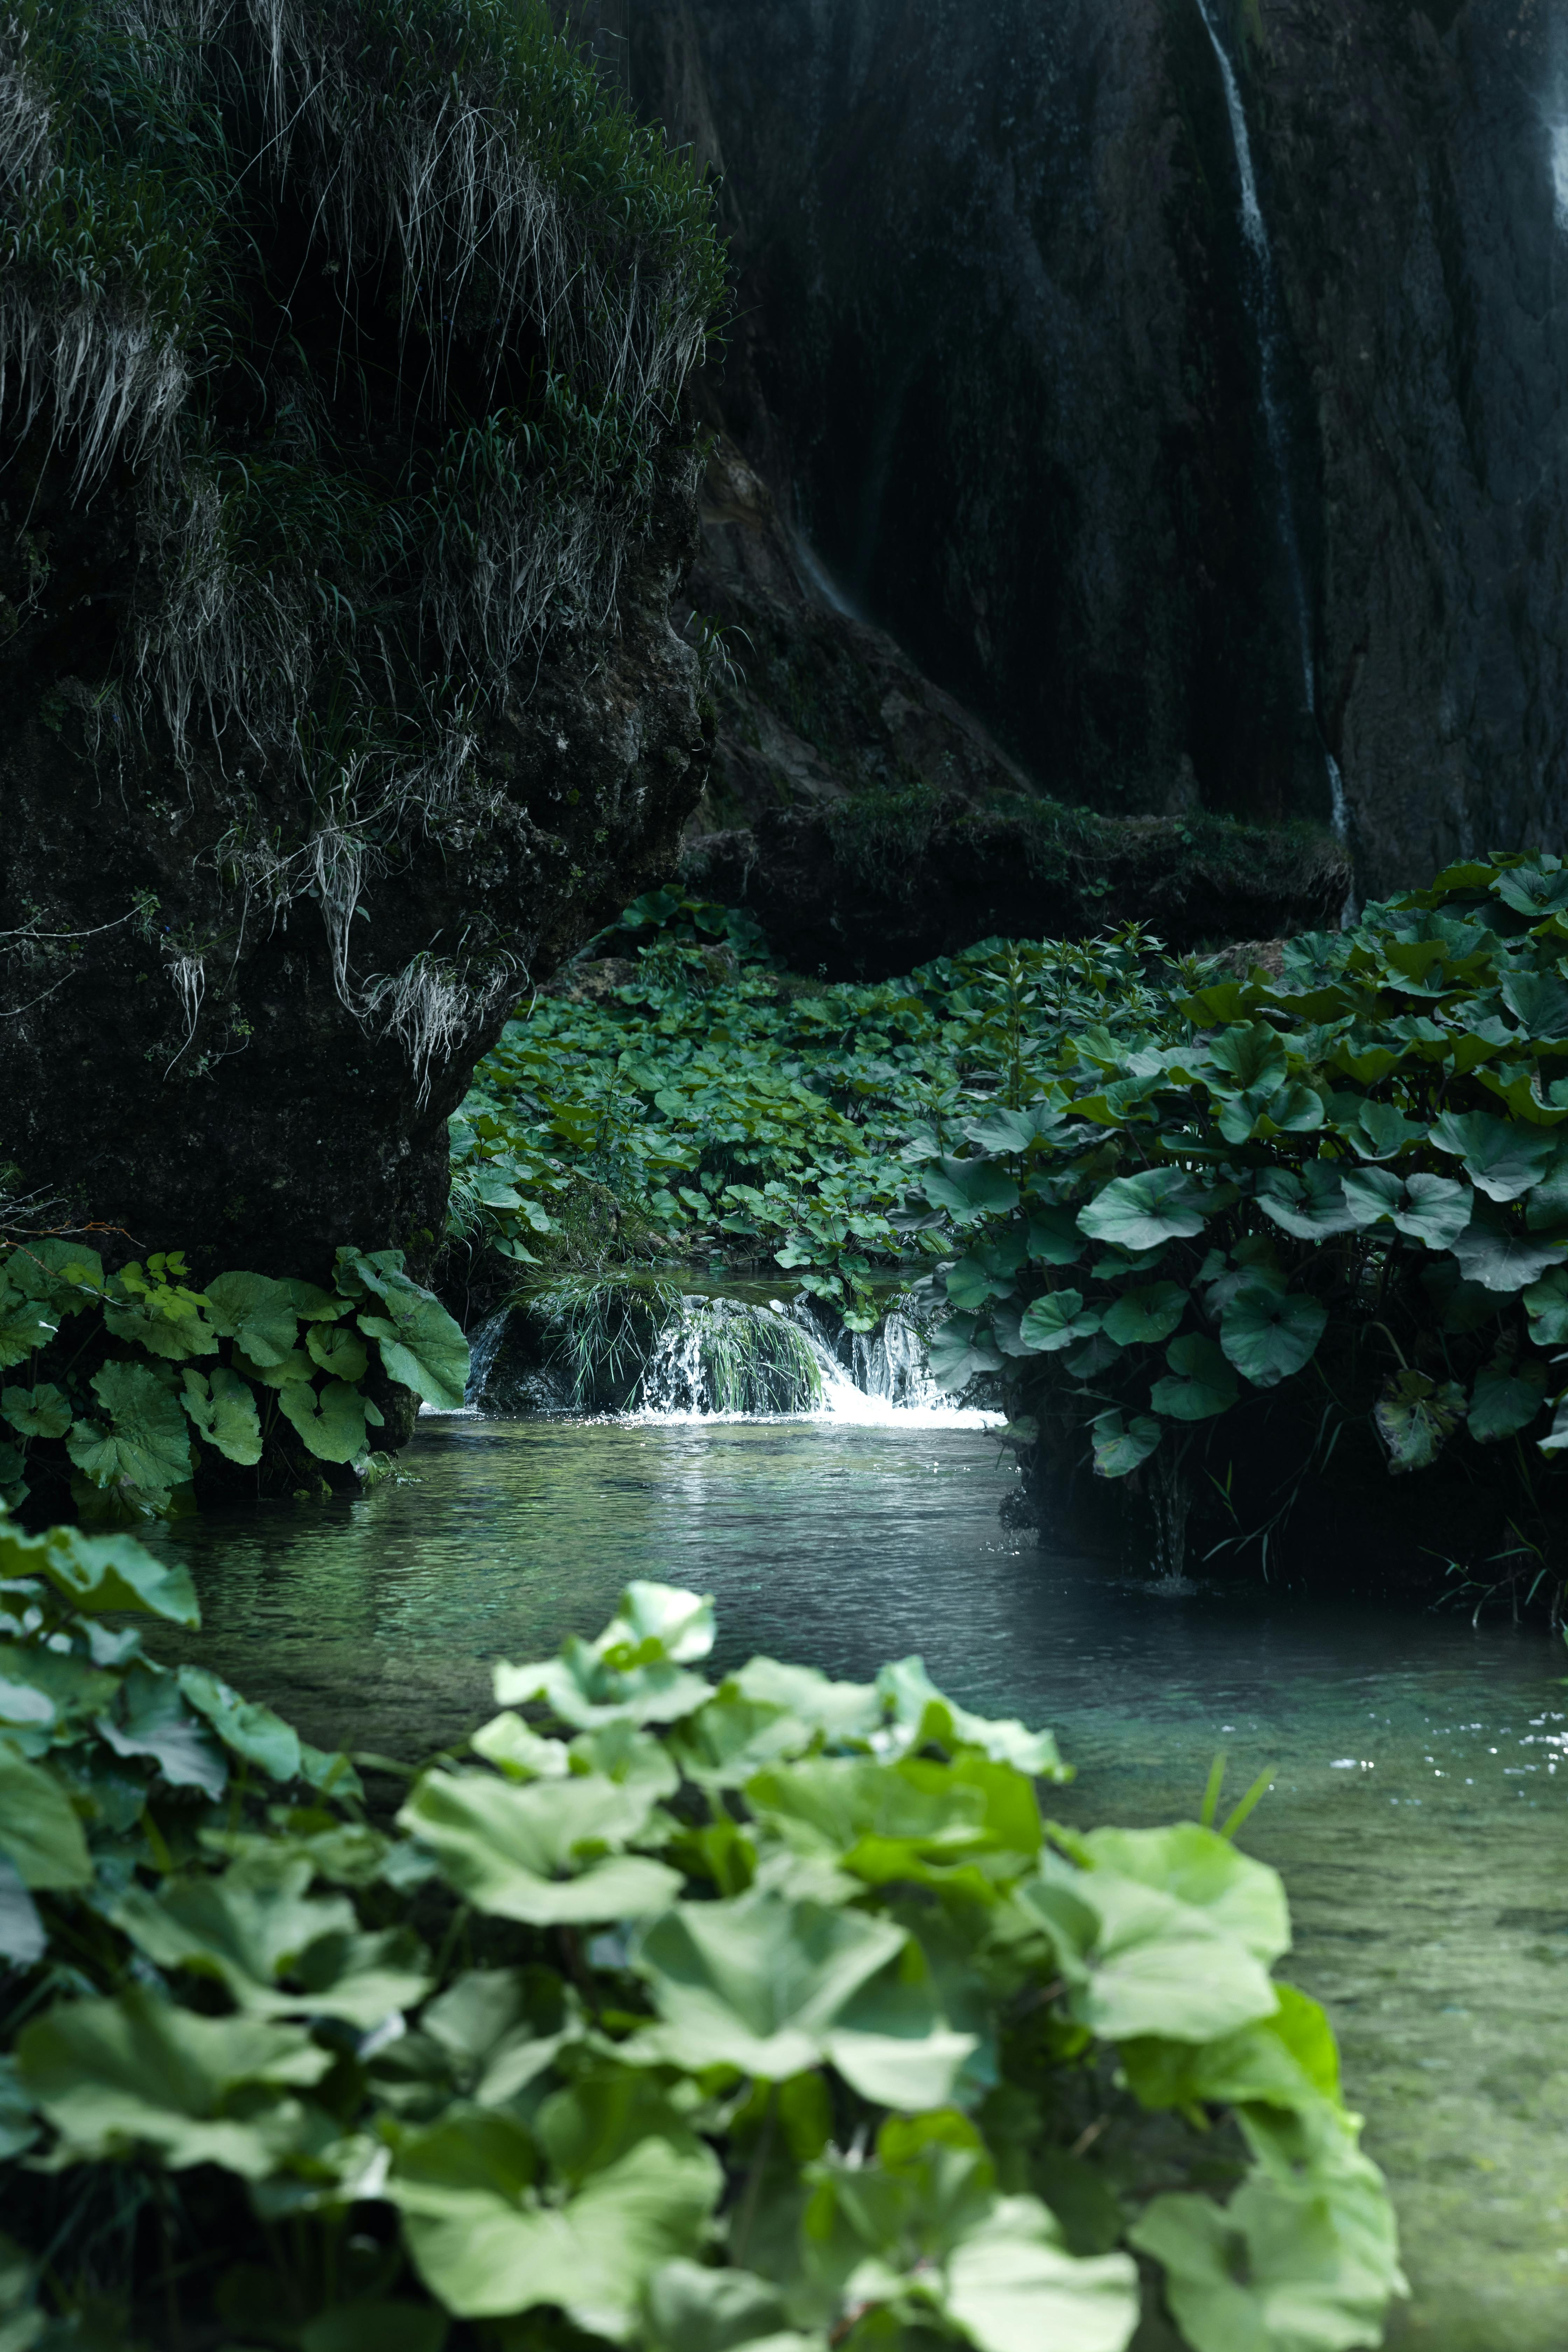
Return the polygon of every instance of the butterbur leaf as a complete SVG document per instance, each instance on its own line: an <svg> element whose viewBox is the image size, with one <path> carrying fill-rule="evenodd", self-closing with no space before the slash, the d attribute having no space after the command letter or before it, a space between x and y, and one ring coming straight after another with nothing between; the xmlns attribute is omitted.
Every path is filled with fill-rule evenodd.
<svg viewBox="0 0 1568 2352"><path fill-rule="evenodd" d="M1186 2341L1198 2352L1343 2352L1381 2341L1386 2306L1393 2294L1404 2291L1386 2197L1374 2168L1348 2147L1315 2195L1258 2177L1247 2182L1223 2210L1201 2195L1168 2192L1153 2199L1130 2233L1133 2244L1164 2266L1166 2297Z"/></svg>
<svg viewBox="0 0 1568 2352"><path fill-rule="evenodd" d="M1534 1040L1556 1042L1568 1037L1568 985L1556 971L1521 971L1506 975L1500 987L1504 1002Z"/></svg>
<svg viewBox="0 0 1568 2352"><path fill-rule="evenodd" d="M192 1465L186 1423L178 1400L153 1367L127 1361L110 1361L92 1376L91 1388L110 1418L108 1429L89 1421L78 1421L66 1443L72 1462L100 1487L123 1485L151 1498L161 1497L191 1477Z"/></svg>
<svg viewBox="0 0 1568 2352"><path fill-rule="evenodd" d="M648 2282L645 2308L649 2352L747 2352L747 2347L767 2346L767 2352L814 2352L826 2339L802 2336L790 2331L782 2290L775 2284L743 2270L709 2267L685 2259L667 2263Z"/></svg>
<svg viewBox="0 0 1568 2352"><path fill-rule="evenodd" d="M1453 1240L1453 1254L1465 1278L1492 1292L1512 1293L1539 1283L1551 1268L1563 1266L1568 1258L1568 1237L1531 1232L1510 1224L1497 1210L1479 1205L1468 1228Z"/></svg>
<svg viewBox="0 0 1568 2352"><path fill-rule="evenodd" d="M82 1828L60 1784L47 1769L24 1759L6 1740L0 1737L0 1849L25 1887L62 1890L89 1885L93 1873Z"/></svg>
<svg viewBox="0 0 1568 2352"><path fill-rule="evenodd" d="M380 1314L359 1314L359 1329L378 1342L383 1366L389 1378L414 1391L425 1402L443 1411L458 1411L463 1404L469 1370L469 1346L459 1327L436 1298L427 1293L394 1291Z"/></svg>
<svg viewBox="0 0 1568 2352"><path fill-rule="evenodd" d="M460 2318L510 2317L545 2305L559 2305L585 2334L626 2341L649 2280L671 2260L696 2254L724 2180L716 2158L688 2133L674 2140L653 2134L586 2179L578 2192L561 2204L543 2204L527 2195L536 2160L528 2133L509 2116L458 2115L404 2142L385 2193L400 2210L405 2241L421 2280L447 2309Z"/></svg>
<svg viewBox="0 0 1568 2352"><path fill-rule="evenodd" d="M0 1414L24 1436L49 1440L65 1436L73 1417L69 1403L59 1388L46 1382L30 1389L6 1387L0 1394Z"/></svg>
<svg viewBox="0 0 1568 2352"><path fill-rule="evenodd" d="M717 1903L679 1903L646 1929L636 1952L637 1966L647 1983L659 2021L644 2037L645 2051L691 2069L722 2063L769 2081L785 2080L829 2058L850 2081L884 2105L911 2110L941 2103L945 2092L932 2082L932 2058L949 2084L973 2045L973 2037L947 2035L929 2011L915 2032L894 1981L867 1998L905 1948L906 1932L893 1922L759 1890Z"/></svg>
<svg viewBox="0 0 1568 2352"><path fill-rule="evenodd" d="M961 1260L947 1269L944 1278L946 1296L959 1311L974 1313L983 1309L993 1300L1007 1297L1014 1286L1010 1276L995 1275L980 1261L972 1256Z"/></svg>
<svg viewBox="0 0 1568 2352"><path fill-rule="evenodd" d="M59 1318L39 1303L16 1293L7 1283L0 1283L0 1369L21 1363L34 1352L47 1346L57 1334Z"/></svg>
<svg viewBox="0 0 1568 2352"><path fill-rule="evenodd" d="M234 1340L250 1360L264 1369L280 1364L295 1346L298 1320L289 1286L256 1273L234 1272L217 1276L206 1288L209 1318L220 1336Z"/></svg>
<svg viewBox="0 0 1568 2352"><path fill-rule="evenodd" d="M1258 1284L1250 1284L1237 1290L1224 1310L1221 1321L1221 1345L1224 1354L1246 1380L1258 1387L1270 1388L1302 1369L1314 1353L1328 1322L1327 1307L1315 1298Z"/></svg>
<svg viewBox="0 0 1568 2352"><path fill-rule="evenodd" d="M1119 1410L1109 1410L1092 1423L1095 1475L1112 1479L1131 1474L1153 1454L1161 1442L1162 1429L1159 1421L1149 1415L1135 1416L1129 1423Z"/></svg>
<svg viewBox="0 0 1568 2352"><path fill-rule="evenodd" d="M272 2170L298 2134L300 2109L291 2098L268 2103L255 2095L315 2084L334 2061L300 2029L242 2018L205 2018L176 2007L144 1987L133 1984L114 1999L63 2001L25 2026L17 2038L18 2074L24 2088L60 2134L72 2160L112 2161L138 2145L153 2147L171 2169L208 2162L253 2180Z"/></svg>
<svg viewBox="0 0 1568 2352"><path fill-rule="evenodd" d="M986 1158L964 1159L944 1157L922 1172L920 1181L929 1201L935 1206L945 1209L962 1223L969 1223L981 1216L1005 1214L1018 1206L1019 1188L1003 1166Z"/></svg>
<svg viewBox="0 0 1568 2352"><path fill-rule="evenodd" d="M1035 1207L1031 1209L1027 1235L1027 1255L1037 1263L1059 1266L1077 1263L1085 1255L1085 1237L1079 1230L1074 1212L1065 1207Z"/></svg>
<svg viewBox="0 0 1568 2352"><path fill-rule="evenodd" d="M368 1365L368 1354L363 1341L352 1331L339 1328L329 1324L310 1325L306 1330L306 1348L313 1362L337 1381L353 1384L362 1378Z"/></svg>
<svg viewBox="0 0 1568 2352"><path fill-rule="evenodd" d="M1170 1375L1154 1383L1150 1401L1155 1412L1178 1420L1195 1421L1214 1416L1234 1406L1239 1394L1235 1372L1219 1346L1205 1338L1193 1335L1173 1341L1165 1355Z"/></svg>
<svg viewBox="0 0 1568 2352"><path fill-rule="evenodd" d="M1287 1051L1282 1037L1268 1023L1258 1019L1244 1029L1238 1022L1223 1029L1209 1047L1208 1058L1214 1074L1208 1082L1216 1093L1251 1091L1274 1093L1285 1084L1288 1071Z"/></svg>
<svg viewBox="0 0 1568 2352"><path fill-rule="evenodd" d="M119 1755L151 1758L170 1786L196 1788L214 1800L222 1794L228 1777L225 1760L206 1729L187 1709L176 1678L161 1673L146 1662L138 1662L124 1678L115 1712L99 1717L96 1728Z"/></svg>
<svg viewBox="0 0 1568 2352"><path fill-rule="evenodd" d="M279 1391L279 1405L310 1453L320 1459L338 1464L352 1464L367 1451L366 1425L372 1414L380 1426L380 1411L358 1390L341 1380L329 1381L319 1393L306 1382L290 1382Z"/></svg>
<svg viewBox="0 0 1568 2352"><path fill-rule="evenodd" d="M208 1375L187 1364L183 1372L184 1410L199 1435L226 1458L246 1466L260 1462L262 1448L260 1423L254 1393L245 1381L226 1367L215 1366Z"/></svg>
<svg viewBox="0 0 1568 2352"><path fill-rule="evenodd" d="M92 1614L109 1612L142 1612L192 1629L201 1622L192 1578L184 1564L157 1558L130 1535L91 1537L67 1526L33 1539L10 1538L11 1559L0 1549L0 1574L42 1574L80 1612Z"/></svg>
<svg viewBox="0 0 1568 2352"><path fill-rule="evenodd" d="M939 1387L948 1391L960 1391L981 1373L996 1371L1002 1369L1002 1356L985 1326L972 1315L952 1315L938 1328L930 1339L927 1351L930 1372Z"/></svg>
<svg viewBox="0 0 1568 2352"><path fill-rule="evenodd" d="M1475 1186L1494 1200L1504 1203L1531 1190L1544 1175L1558 1149L1554 1131L1525 1127L1482 1111L1462 1113L1444 1112L1433 1124L1430 1139L1435 1149L1460 1159Z"/></svg>
<svg viewBox="0 0 1568 2352"><path fill-rule="evenodd" d="M1546 1401L1547 1375L1545 1365L1531 1365L1521 1370L1505 1360L1488 1366L1478 1374L1467 1419L1469 1434L1480 1444L1495 1443L1523 1431L1538 1417Z"/></svg>
<svg viewBox="0 0 1568 2352"><path fill-rule="evenodd" d="M679 1886L679 1875L664 1864L620 1851L647 1827L654 1801L647 1790L621 1786L597 1775L518 1786L489 1775L426 1773L399 1816L399 1826L435 1855L447 1881L479 1911L539 1926L595 1924L660 1910Z"/></svg>
<svg viewBox="0 0 1568 2352"><path fill-rule="evenodd" d="M1440 1384L1420 1371L1405 1370L1389 1379L1374 1410L1375 1423L1390 1454L1390 1475L1401 1475L1428 1466L1465 1414L1466 1403L1464 1389L1451 1381Z"/></svg>
<svg viewBox="0 0 1568 2352"><path fill-rule="evenodd" d="M1079 1228L1091 1238L1140 1253L1173 1237L1189 1237L1199 1233L1213 1204L1210 1198L1186 1171L1176 1168L1161 1168L1110 1181L1078 1215Z"/></svg>
<svg viewBox="0 0 1568 2352"><path fill-rule="evenodd" d="M1320 1240L1356 1229L1359 1219L1347 1202L1340 1172L1331 1162L1308 1160L1299 1172L1284 1169L1265 1169L1259 1179L1257 1198L1258 1207L1279 1226L1299 1239Z"/></svg>
<svg viewBox="0 0 1568 2352"><path fill-rule="evenodd" d="M1426 1172L1415 1172L1404 1178L1392 1170L1374 1166L1346 1170L1342 1179L1345 1202L1357 1227L1364 1230L1387 1218L1398 1231L1437 1250L1453 1246L1470 1221L1475 1199L1467 1184Z"/></svg>
<svg viewBox="0 0 1568 2352"><path fill-rule="evenodd" d="M1382 1161L1395 1157L1426 1134L1425 1125L1409 1119L1395 1106L1368 1098L1360 1103L1355 1129L1349 1138L1361 1158Z"/></svg>
<svg viewBox="0 0 1568 2352"><path fill-rule="evenodd" d="M44 1957L47 1940L42 1919L16 1864L5 1852L0 1850L0 1960L16 1969L29 1969ZM0 2163L18 2150L8 2143L4 2084L0 2084ZM0 1801L5 1795L4 1781L0 1780Z"/></svg>
<svg viewBox="0 0 1568 2352"><path fill-rule="evenodd" d="M948 2257L942 2306L980 2352L1125 2352L1139 2324L1140 2302L1136 2265L1124 2252L1077 2258L1067 2251L1059 2226L1046 2207L1031 2195L1000 2198L984 2221L963 2237Z"/></svg>
<svg viewBox="0 0 1568 2352"><path fill-rule="evenodd" d="M1561 869L1556 859L1542 866L1518 866L1495 873L1489 867L1479 868L1479 874L1487 877L1492 894L1511 908L1537 921L1552 913L1568 909L1568 872Z"/></svg>
<svg viewBox="0 0 1568 2352"><path fill-rule="evenodd" d="M292 1727L267 1706L242 1699L226 1683L208 1670L188 1663L179 1667L177 1679L184 1697L210 1723L226 1748L278 1781L291 1781L300 1771L300 1742Z"/></svg>
<svg viewBox="0 0 1568 2352"><path fill-rule="evenodd" d="M1018 1335L1022 1348L1032 1353L1049 1353L1060 1350L1099 1332L1101 1318L1098 1311L1085 1308L1082 1294L1073 1288L1050 1292L1031 1303L1020 1318Z"/></svg>
<svg viewBox="0 0 1568 2352"><path fill-rule="evenodd" d="M1522 1302L1525 1307L1531 1342L1540 1347L1561 1347L1568 1343L1568 1265L1553 1266L1524 1290Z"/></svg>
<svg viewBox="0 0 1568 2352"><path fill-rule="evenodd" d="M1163 1343L1177 1328L1186 1308L1188 1293L1176 1283L1164 1281L1127 1289L1103 1315L1103 1328L1108 1337L1123 1346Z"/></svg>

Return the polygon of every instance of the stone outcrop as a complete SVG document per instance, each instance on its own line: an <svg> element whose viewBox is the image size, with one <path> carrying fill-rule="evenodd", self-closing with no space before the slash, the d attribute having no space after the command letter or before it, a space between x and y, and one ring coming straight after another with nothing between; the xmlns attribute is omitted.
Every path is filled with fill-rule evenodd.
<svg viewBox="0 0 1568 2352"><path fill-rule="evenodd" d="M1560 424L1568 349L1568 34L1544 0L1205 0L1239 82L1278 281L1277 450L1263 420L1259 326L1223 80L1198 0L573 0L577 26L636 96L717 171L738 269L737 322L704 396L847 604L891 633L918 669L972 710L1043 792L1113 813L1163 814L1184 802L1266 822L1330 816L1329 753L1342 770L1363 887L1391 889L1470 849L1556 841L1568 815L1568 448ZM818 768L765 730L754 751L807 803L822 798ZM1298 544L1309 644L1298 625L1287 517Z"/></svg>
<svg viewBox="0 0 1568 2352"><path fill-rule="evenodd" d="M102 675L102 619L65 561L41 583L35 614L0 667L0 1158L10 1164L0 1191L37 1195L45 1223L89 1217L109 1227L111 1255L180 1246L217 1264L300 1273L346 1243L425 1253L442 1228L449 1174L446 1121L517 996L675 862L681 827L703 784L711 731L698 710L697 658L670 625L669 593L694 545L689 493L668 493L650 537L636 541L615 614L602 629L555 638L538 668L486 723L457 788L405 854L367 873L351 945L356 983L479 937L503 953L499 992L411 1006L404 1022L356 1015L336 982L331 935L317 892L279 910L251 903L228 864L237 780L208 754L181 772L163 744L129 750L85 682ZM135 568L131 521L102 496L85 522L69 509L31 518L31 537L52 552L81 541L109 586ZM271 775L271 806L300 823L285 779Z"/></svg>

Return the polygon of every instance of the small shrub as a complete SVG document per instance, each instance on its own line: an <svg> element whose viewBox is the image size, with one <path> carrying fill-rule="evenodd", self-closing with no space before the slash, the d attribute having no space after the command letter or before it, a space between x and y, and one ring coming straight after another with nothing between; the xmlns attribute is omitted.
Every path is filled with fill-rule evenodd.
<svg viewBox="0 0 1568 2352"><path fill-rule="evenodd" d="M331 1287L246 1272L223 1273L197 1291L178 1252L160 1255L106 1275L99 1254L79 1239L53 1236L0 1246L0 1364L12 1377L1 1390L0 1494L17 1505L30 1492L66 1489L86 1517L167 1515L186 1502L196 1481L234 1484L236 1472L251 1472L254 1491L322 1485L322 1469L363 1478L376 1461L374 1434L386 1424L365 1382L374 1370L426 1402L451 1410L462 1404L468 1344L439 1300L407 1276L401 1253L338 1250Z"/></svg>

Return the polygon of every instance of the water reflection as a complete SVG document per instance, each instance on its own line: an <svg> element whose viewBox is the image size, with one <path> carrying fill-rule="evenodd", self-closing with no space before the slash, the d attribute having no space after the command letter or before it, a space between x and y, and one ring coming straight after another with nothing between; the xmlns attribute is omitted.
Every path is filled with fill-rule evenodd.
<svg viewBox="0 0 1568 2352"><path fill-rule="evenodd" d="M163 1538L191 1560L206 1612L200 1653L319 1740L413 1753L459 1735L487 1710L489 1661L548 1654L568 1630L595 1631L634 1573L692 1584L718 1597L723 1665L764 1649L857 1676L910 1649L966 1705L1053 1725L1081 1775L1057 1807L1066 1819L1154 1820L1194 1809L1215 1750L1228 1751L1236 1792L1266 1763L1279 1772L1246 1839L1289 1874L1299 1928L1296 1975L1331 2005L1344 2044L1349 2093L1396 2189L1415 2294L1392 2340L1442 2352L1558 2352L1568 2338L1568 2194L1560 2160L1568 2100L1568 1712L1554 1655L1538 1636L1441 1619L1137 1590L1010 1538L994 1516L1007 1479L994 1440L976 1431L791 1423L510 1424L469 1419L425 1427L408 1462L421 1481L334 1507L195 1522Z"/></svg>

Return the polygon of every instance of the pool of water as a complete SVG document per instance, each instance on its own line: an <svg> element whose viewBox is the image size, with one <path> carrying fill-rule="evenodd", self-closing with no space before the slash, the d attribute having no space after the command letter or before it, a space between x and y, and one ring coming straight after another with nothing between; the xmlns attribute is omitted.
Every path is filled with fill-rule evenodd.
<svg viewBox="0 0 1568 2352"><path fill-rule="evenodd" d="M426 1422L405 1465L417 1478L356 1502L188 1521L161 1538L190 1561L205 1611L198 1653L316 1739L411 1756L458 1736L489 1711L489 1663L548 1654L567 1631L596 1632L633 1574L692 1585L717 1597L721 1667L762 1650L863 1677L885 1659L921 1650L937 1680L968 1706L1052 1725L1080 1775L1055 1809L1074 1821L1152 1822L1194 1811L1215 1750L1227 1752L1234 1793L1269 1764L1279 1774L1242 1841L1286 1873L1298 1928L1293 1976L1330 2006L1344 2051L1348 2094L1394 2188L1414 2293L1388 2340L1436 2352L1563 2352L1568 2332L1568 1695L1557 1679L1563 1656L1537 1633L1453 1619L1139 1588L1007 1534L995 1513L1009 1479L994 1439L973 1428L898 1424Z"/></svg>

